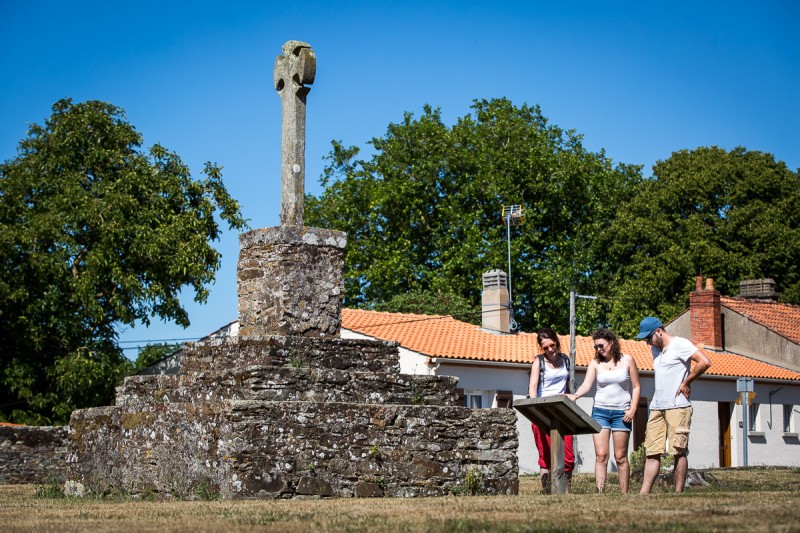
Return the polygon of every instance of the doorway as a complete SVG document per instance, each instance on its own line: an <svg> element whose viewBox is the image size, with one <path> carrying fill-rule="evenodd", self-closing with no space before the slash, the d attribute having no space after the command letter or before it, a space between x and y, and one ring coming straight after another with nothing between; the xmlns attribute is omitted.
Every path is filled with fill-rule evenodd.
<svg viewBox="0 0 800 533"><path fill-rule="evenodd" d="M719 467L731 467L731 432L730 428L731 410L730 402L718 402L719 448Z"/></svg>

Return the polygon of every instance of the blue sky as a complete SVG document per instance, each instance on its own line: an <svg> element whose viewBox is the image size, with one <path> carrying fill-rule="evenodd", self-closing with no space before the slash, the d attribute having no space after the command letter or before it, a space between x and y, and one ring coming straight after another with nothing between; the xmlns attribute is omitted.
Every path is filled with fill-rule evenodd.
<svg viewBox="0 0 800 533"><path fill-rule="evenodd" d="M272 85L272 65L284 42L292 39L310 42L317 56L317 76L308 98L306 191L320 193L318 181L332 139L362 147L409 111L418 115L426 103L441 108L446 123L466 114L473 99L507 97L517 105L538 103L551 122L583 134L589 150L604 150L616 162L644 165L645 176L653 164L679 149L716 145L728 149L738 146L769 152L793 169L800 167L800 38L800 3L792 1L728 2L489 2L271 2L73 2L0 0L0 160L13 157L29 123L42 123L56 99L105 100L125 109L130 122L143 134L146 147L158 142L181 155L196 174L206 160L224 165L223 179L254 229L279 223L280 173L280 100ZM157 321L149 328L124 329L120 338L127 349L151 340L197 338L236 318L237 234L227 231L218 245L224 259L206 306L184 299L193 325L186 330Z"/></svg>

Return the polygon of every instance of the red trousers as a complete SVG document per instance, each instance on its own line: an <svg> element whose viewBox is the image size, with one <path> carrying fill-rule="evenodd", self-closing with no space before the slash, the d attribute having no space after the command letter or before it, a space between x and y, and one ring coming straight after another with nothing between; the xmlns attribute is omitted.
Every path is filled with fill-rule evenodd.
<svg viewBox="0 0 800 533"><path fill-rule="evenodd" d="M532 423L532 428L535 442L539 455L539 459L538 463L541 468L551 470L550 460L551 456L549 431L545 431ZM565 473L571 472L574 468L575 459L574 461L573 436L571 435L564 436L565 460Z"/></svg>

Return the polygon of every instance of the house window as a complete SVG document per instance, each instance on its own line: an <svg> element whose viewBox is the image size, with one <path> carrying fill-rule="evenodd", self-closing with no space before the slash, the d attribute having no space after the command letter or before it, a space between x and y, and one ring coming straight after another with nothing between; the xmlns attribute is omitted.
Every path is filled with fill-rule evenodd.
<svg viewBox="0 0 800 533"><path fill-rule="evenodd" d="M495 398L496 402L496 406L499 408L513 408L513 391L504 391L500 390L502 391L497 391Z"/></svg>
<svg viewBox="0 0 800 533"><path fill-rule="evenodd" d="M489 405L487 398L488 395L483 391L477 390L468 390L468 389L464 391L464 405L469 408L474 409L478 409L488 407Z"/></svg>
<svg viewBox="0 0 800 533"><path fill-rule="evenodd" d="M758 431L759 424L758 423L758 412L759 404L755 403L751 403L748 407L748 431L754 432Z"/></svg>
<svg viewBox="0 0 800 533"><path fill-rule="evenodd" d="M794 433L795 427L792 420L792 416L794 408L794 405L783 405L783 433Z"/></svg>

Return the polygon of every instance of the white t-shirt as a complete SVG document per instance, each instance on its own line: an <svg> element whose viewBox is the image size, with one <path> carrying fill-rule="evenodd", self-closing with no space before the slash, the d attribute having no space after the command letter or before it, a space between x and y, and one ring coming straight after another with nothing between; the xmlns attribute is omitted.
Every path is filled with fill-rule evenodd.
<svg viewBox="0 0 800 533"><path fill-rule="evenodd" d="M672 337L671 342L662 352L651 346L654 358L655 382L655 392L650 406L651 410L655 409L659 410L688 407L692 404L683 394L676 394L681 384L690 373L692 355L699 349L687 339L680 337Z"/></svg>

